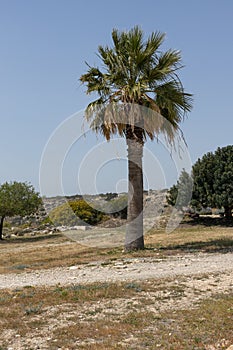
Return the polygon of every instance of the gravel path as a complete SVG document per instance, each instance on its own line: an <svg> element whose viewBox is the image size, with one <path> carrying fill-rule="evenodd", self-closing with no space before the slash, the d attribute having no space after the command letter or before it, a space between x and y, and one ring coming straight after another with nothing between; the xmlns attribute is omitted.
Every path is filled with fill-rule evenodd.
<svg viewBox="0 0 233 350"><path fill-rule="evenodd" d="M74 284L92 283L97 282L111 282L163 278L181 276L190 276L199 274L223 272L227 272L233 283L233 253L215 254L197 253L199 254L192 254L169 257L165 259L147 258L140 258L122 259L108 263L99 261L90 263L85 265L80 265L63 268L56 268L45 270L39 270L31 272L25 272L18 274L4 274L0 275L0 289L12 289L17 287L32 286L51 286L59 284L63 285Z"/></svg>

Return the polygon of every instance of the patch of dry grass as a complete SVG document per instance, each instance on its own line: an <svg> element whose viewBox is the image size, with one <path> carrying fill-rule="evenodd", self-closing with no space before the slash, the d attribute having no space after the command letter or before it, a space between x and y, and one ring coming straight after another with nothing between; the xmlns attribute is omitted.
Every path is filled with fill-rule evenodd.
<svg viewBox="0 0 233 350"><path fill-rule="evenodd" d="M77 242L70 241L66 236L59 234L48 236L42 236L31 238L21 238L6 240L0 243L0 273L17 272L28 271L38 269L43 269L89 263L93 261L102 260L107 263L123 257L145 257L154 256L165 257L168 255L185 252L200 251L212 252L233 250L233 228L215 227L193 227L179 228L170 234L166 234L163 230L152 230L145 236L146 250L138 252L126 253L122 253L122 247L110 248L104 248L86 247L81 245Z"/></svg>
<svg viewBox="0 0 233 350"><path fill-rule="evenodd" d="M233 227L219 227L213 226L209 227L201 226L192 226L186 225L186 227L178 227L176 230L169 234L167 234L163 231L159 230L151 230L149 234L145 236L146 245L150 245L158 247L169 248L173 249L178 246L181 246L187 244L193 244L201 242L204 244L205 243L218 241L225 238L230 240L233 246Z"/></svg>
<svg viewBox="0 0 233 350"><path fill-rule="evenodd" d="M194 309L183 303L187 293L186 281L181 279L177 282L164 280L110 284L104 283L85 285L59 286L48 288L34 288L29 286L21 289L0 291L0 350L5 350L18 340L25 350L33 349L40 343L42 349L56 350L59 348L73 350L81 349L90 350L136 349L201 350L209 350L226 349L233 341L232 321L233 317L233 294L215 295L210 299L196 302ZM0 243L0 273L18 272L89 263L100 259L104 265L123 257L165 257L172 254L181 254L195 251L216 252L232 251L233 243L233 227L220 227L188 226L180 227L169 235L160 230L151 230L145 238L147 248L143 251L124 254L121 247L115 248L92 248L83 246L60 234L30 238L21 238L6 240ZM193 290L193 299L200 294L200 290ZM198 277L208 279L208 275ZM212 280L217 283L217 278ZM166 307L173 304L173 307Z"/></svg>
<svg viewBox="0 0 233 350"><path fill-rule="evenodd" d="M36 342L42 338L44 342L41 348L53 350L62 349L110 350L117 349L145 349L152 350L157 349L179 350L198 349L203 350L226 349L233 341L232 321L233 317L233 294L220 294L196 304L193 308L154 310L151 295L158 290L165 293L160 294L159 303L165 303L167 296L167 285L163 281L133 283L74 285L69 287L57 286L53 288L34 288L28 287L17 290L0 292L0 324L1 328L0 349L4 350L13 343L16 336L20 338L25 350L35 348L27 343L27 338L32 339ZM180 298L186 288L180 284L176 287L170 284L169 290L177 293L170 298ZM7 332L11 334L10 339L6 337Z"/></svg>
<svg viewBox="0 0 233 350"><path fill-rule="evenodd" d="M95 261L109 255L114 256L114 251L103 249L85 247L76 242L70 241L66 236L59 234L60 235L39 237L34 239L28 238L23 238L11 240L6 240L0 243L0 273L28 271L38 269L45 269L55 267L70 266L76 264L84 264L93 261ZM117 256L121 255L121 249L116 249Z"/></svg>

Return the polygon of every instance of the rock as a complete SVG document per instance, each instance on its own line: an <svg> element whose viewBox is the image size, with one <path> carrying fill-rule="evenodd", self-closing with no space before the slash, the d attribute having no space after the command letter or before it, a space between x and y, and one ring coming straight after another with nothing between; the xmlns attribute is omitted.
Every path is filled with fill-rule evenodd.
<svg viewBox="0 0 233 350"><path fill-rule="evenodd" d="M67 228L65 226L60 226L56 228L61 232L63 232L67 231Z"/></svg>
<svg viewBox="0 0 233 350"><path fill-rule="evenodd" d="M17 235L17 236L21 237L24 236L25 232L21 231L22 232L18 232Z"/></svg>
<svg viewBox="0 0 233 350"><path fill-rule="evenodd" d="M49 232L49 230L47 229L44 230L43 229L41 233L44 234L48 234Z"/></svg>
<svg viewBox="0 0 233 350"><path fill-rule="evenodd" d="M232 345L225 350L233 350L233 345Z"/></svg>
<svg viewBox="0 0 233 350"><path fill-rule="evenodd" d="M22 232L25 233L30 233L31 231L31 229L29 228L25 228L25 230L24 228Z"/></svg>
<svg viewBox="0 0 233 350"><path fill-rule="evenodd" d="M67 228L70 230L80 230L85 231L91 229L91 227L90 226L80 225L81 226L77 225L75 226Z"/></svg>

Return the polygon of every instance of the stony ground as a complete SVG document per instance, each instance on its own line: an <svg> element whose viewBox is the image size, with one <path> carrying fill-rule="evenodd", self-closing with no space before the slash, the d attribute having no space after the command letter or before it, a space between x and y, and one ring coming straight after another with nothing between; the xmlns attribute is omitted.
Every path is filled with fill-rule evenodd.
<svg viewBox="0 0 233 350"><path fill-rule="evenodd" d="M98 261L83 265L79 265L68 267L48 269L29 272L5 274L0 274L0 289L5 289L29 286L50 286L60 284L64 285L76 283L111 282L154 279L163 278L175 278L178 276L191 276L199 274L207 274L222 273L225 277L223 285L228 285L231 281L233 284L233 253L213 253L209 254L205 253L193 253L186 255L182 255L167 257L163 259L159 258L137 258L119 259L116 261Z"/></svg>
<svg viewBox="0 0 233 350"><path fill-rule="evenodd" d="M25 245L21 242L10 245L6 241L1 245L2 265L7 258L8 270L2 270L0 276L0 292L3 297L5 292L17 298L17 293L22 296L20 302L30 304L30 288L50 290L60 287L64 293L63 286L83 286L95 283L101 285L114 283L119 284L130 283L133 287L144 283L154 288L142 290L133 296L122 295L114 298L98 298L76 303L67 301L60 303L56 301L49 306L43 302L40 311L27 315L21 310L24 333L11 325L4 327L4 318L0 319L0 326L2 330L0 336L0 350L59 350L100 349L95 347L97 343L94 335L90 333L87 337L76 339L72 347L58 346L60 332L66 327L74 327L78 323L86 325L92 323L105 322L109 319L117 322L130 312L151 312L155 316L167 311L173 313L179 310L187 310L198 307L203 300L233 293L233 252L229 247L210 252L198 250L194 252L185 250L178 253L162 255L157 248L153 248L153 257L146 256L140 257L119 255L115 258L111 256L107 259L100 260L100 254L98 260L79 263L74 259L71 264L66 262L63 267L42 268L37 270L31 268L19 270L15 273L10 267L19 264L14 261L16 256L29 256L32 261L31 254L40 254L44 245L44 240L36 242L29 242ZM72 254L79 247L66 239L58 238L46 243L47 254L57 254L60 260L66 254ZM134 334L122 336L120 342L116 345L116 349L134 349L141 350L140 343L140 328ZM221 339L220 343L212 344L202 350L213 350L226 349L233 344L233 338L230 334L227 339ZM98 246L91 233L87 232L90 246ZM210 229L211 238L217 241L218 237L213 236L220 230L216 228L216 232ZM231 231L225 228L221 237L228 237ZM66 236L73 240L73 233ZM197 243L202 238L198 236L196 239ZM155 344L155 349L160 348L159 344ZM160 236L156 235L156 241L160 240ZM28 295L28 300L24 299L25 295ZM98 242L102 243L98 235ZM108 239L112 242L112 236ZM80 233L80 238L84 233ZM106 242L106 237L102 237ZM95 254L93 259L97 259ZM45 263L44 267L48 267Z"/></svg>
<svg viewBox="0 0 233 350"><path fill-rule="evenodd" d="M75 318L83 322L88 321L92 318L104 319L110 315L116 318L127 313L131 309L141 307L156 314L169 309L174 310L184 308L194 307L202 300L220 293L229 293L233 291L233 253L197 253L168 257L163 259L157 258L138 258L122 259L110 262L98 261L83 265L74 266L29 272L5 274L0 275L0 289L11 289L22 288L26 286L49 286L83 284L98 282L146 281L152 284L158 284L161 288L153 293L142 292L137 297L129 298L106 299L103 306L102 301L96 301L80 304L75 308L73 304L68 303L44 309L42 315L35 315L31 322L39 322L41 317L46 321L43 328L35 328L33 332L24 336L19 335L16 329L8 329L1 333L0 341L8 343L7 350L44 349L64 349L55 347L57 339L52 334L65 324L72 324ZM92 345L94 341L91 336L84 341L77 341L76 348ZM122 339L121 345L128 349L127 341L133 342L135 335L130 339ZM154 301L144 305L145 299ZM213 347L208 350L219 349Z"/></svg>
<svg viewBox="0 0 233 350"><path fill-rule="evenodd" d="M20 336L16 329L10 329L2 333L0 337L0 345L1 340L7 342L8 346L7 350L40 350L48 350L52 349L61 350L70 350L71 348L56 347L56 343L58 339L54 334L66 324L72 326L77 320L82 323L107 319L112 318L119 319L128 312L142 308L146 311L152 312L157 315L166 310L172 310L170 311L195 307L199 302L216 294L221 293L230 293L233 289L232 269L229 268L225 271L211 272L211 274L186 276L178 274L172 278L150 280L150 284L157 283L161 286L157 292L152 293L142 292L137 297L129 298L106 299L103 305L103 301L95 301L81 304L79 303L74 309L74 305L68 303L52 307L44 308L43 313L36 315L30 319L30 322L39 323L41 319L46 320L43 327L36 328L32 331L24 336ZM123 337L119 345L123 345L127 349L131 349L131 344L133 349L141 349L135 345L140 337L140 330L138 330L138 334L134 334L130 337ZM91 333L86 339L81 341L77 340L73 349L80 349L83 345L87 349L96 342ZM204 349L211 350L223 349L222 345L226 345L224 338L221 346L217 344ZM148 297L152 301L148 304ZM141 268L144 263L140 263ZM24 278L21 274L20 278ZM145 298L147 302L145 306Z"/></svg>

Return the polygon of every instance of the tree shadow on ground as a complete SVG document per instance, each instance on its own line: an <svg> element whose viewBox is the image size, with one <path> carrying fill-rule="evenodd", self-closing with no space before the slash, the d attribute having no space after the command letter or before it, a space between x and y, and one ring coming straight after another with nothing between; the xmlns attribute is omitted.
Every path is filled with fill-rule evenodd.
<svg viewBox="0 0 233 350"><path fill-rule="evenodd" d="M204 242L202 241L183 243L185 244L170 245L166 247L161 247L160 250L165 251L174 252L174 253L179 251L187 253L199 252L214 253L226 253L233 252L233 238L229 238L225 238L215 239Z"/></svg>
<svg viewBox="0 0 233 350"><path fill-rule="evenodd" d="M46 241L53 240L56 238L61 238L62 236L61 234L57 233L56 234L48 235L44 235L29 237L21 237L13 238L11 237L10 239L6 238L2 240L0 240L0 244L8 244L25 243L33 243Z"/></svg>
<svg viewBox="0 0 233 350"><path fill-rule="evenodd" d="M224 217L220 217L202 216L198 216L200 217L189 219L180 224L182 225L180 226L187 224L191 226L196 226L201 225L207 227L213 226L228 227L233 227L233 217L230 219L228 219Z"/></svg>

